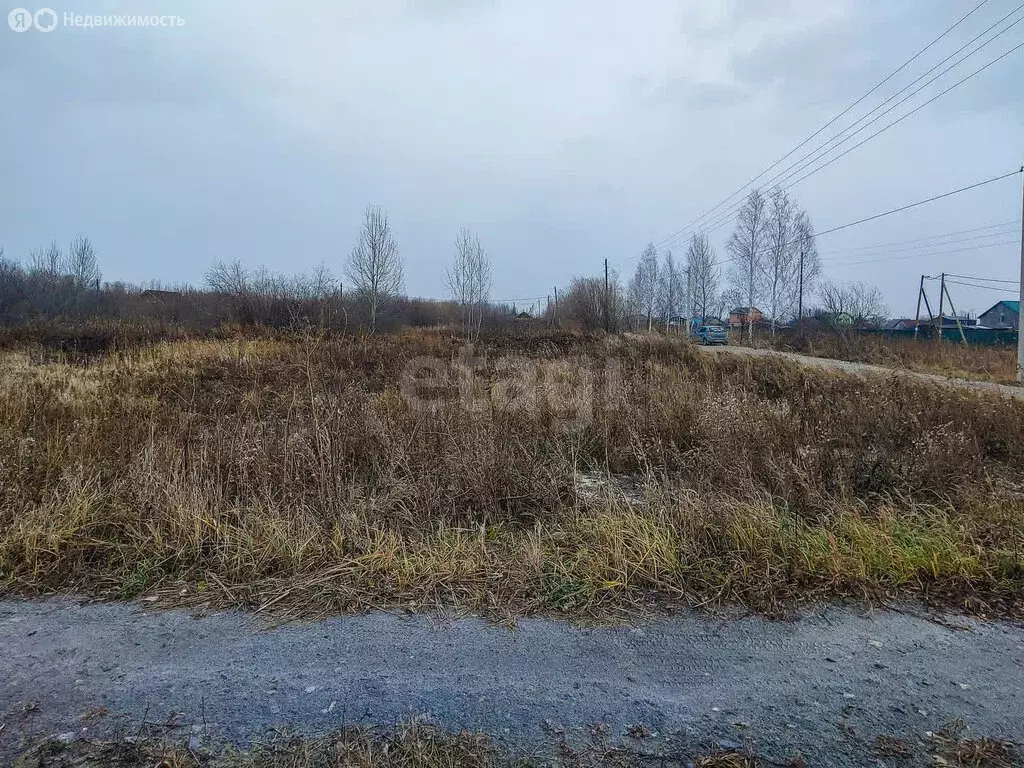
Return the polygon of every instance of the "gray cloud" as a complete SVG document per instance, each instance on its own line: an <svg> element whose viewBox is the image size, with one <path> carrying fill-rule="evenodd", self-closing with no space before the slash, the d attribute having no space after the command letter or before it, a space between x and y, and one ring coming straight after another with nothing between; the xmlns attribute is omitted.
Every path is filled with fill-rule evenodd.
<svg viewBox="0 0 1024 768"><path fill-rule="evenodd" d="M339 269L356 236L360 210L371 201L390 210L408 266L409 289L421 295L442 295L440 276L458 226L476 227L494 259L498 294L540 296L575 274L596 272L605 257L625 271L648 240L662 240L780 156L965 11L957 2L870 4L841 0L649 2L640 9L608 0L547 3L456 0L289 4L269 2L211 4L190 0L169 10L187 19L183 29L56 30L48 35L0 31L0 137L11 150L0 159L0 239L14 255L53 237L90 233L111 279L199 280L211 259L234 256L277 269L302 269L323 259ZM1019 164L1020 104L1013 99L1024 76L1022 52L794 189L821 229L976 180ZM1019 216L1019 188L1004 184L821 242L830 251L978 226ZM1015 251L1008 249L856 267L839 257L825 264L836 279L870 279L882 285L894 310L908 311L920 271L970 267L1000 276L1013 273ZM1008 10L994 3L949 40L939 58ZM74 9L78 13L132 13L134 6L105 1ZM978 293L963 300L978 309L990 297ZM720 251L729 231L711 233Z"/></svg>

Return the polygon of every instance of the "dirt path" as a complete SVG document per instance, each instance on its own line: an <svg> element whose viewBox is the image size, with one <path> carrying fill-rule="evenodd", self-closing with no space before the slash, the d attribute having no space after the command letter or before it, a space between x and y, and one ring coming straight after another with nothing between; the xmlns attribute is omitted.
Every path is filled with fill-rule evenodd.
<svg viewBox="0 0 1024 768"><path fill-rule="evenodd" d="M990 382L962 379L904 369L895 369L877 365L822 358L780 351L730 345L728 346L697 347L705 352L720 354L734 354L765 357L780 357L792 360L805 365L860 374L891 376L905 376L920 380L968 389L983 391L1015 397L1024 398L1024 387L1017 387Z"/></svg>
<svg viewBox="0 0 1024 768"><path fill-rule="evenodd" d="M885 611L866 617L848 608L830 608L792 623L753 618L714 619L685 614L632 628L582 629L547 620L523 620L514 631L467 618L451 622L377 614L268 629L233 611L198 619L179 611L155 612L137 604L81 605L67 598L34 602L0 601L0 733L0 764L5 762L25 733L97 735L134 730L142 718L161 723L176 711L175 721L187 729L206 723L204 738L245 741L264 734L268 726L287 724L311 734L358 722L385 725L424 714L450 729L484 729L503 746L549 748L559 727L570 737L588 738L590 724L604 722L618 738L630 724L641 723L661 735L644 743L751 744L765 757L783 762L800 749L812 765L865 765L876 736L912 737L961 717L977 734L1024 740L1024 628L951 618L960 630L905 613ZM110 714L84 721L81 716L101 706Z"/></svg>

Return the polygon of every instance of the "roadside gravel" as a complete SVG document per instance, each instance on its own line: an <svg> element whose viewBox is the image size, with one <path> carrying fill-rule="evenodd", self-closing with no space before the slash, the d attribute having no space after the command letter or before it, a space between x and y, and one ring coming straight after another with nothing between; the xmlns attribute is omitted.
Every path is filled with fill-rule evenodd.
<svg viewBox="0 0 1024 768"><path fill-rule="evenodd" d="M849 607L826 607L792 622L683 613L634 627L582 628L551 620L528 619L511 629L476 620L374 614L268 628L246 613L225 612L198 618L185 611L154 611L152 604L82 604L66 597L37 601L0 601L0 764L5 764L25 737L67 733L99 737L136 728L142 719L202 730L203 738L247 743L281 724L315 735L356 723L388 726L420 715L450 729L483 730L509 750L549 750L558 738L586 740L591 724L606 723L612 737L622 739L630 724L642 724L659 735L644 744L655 751L658 743L751 747L768 759L783 762L799 750L812 765L865 765L877 735L911 738L960 717L977 734L1024 742L1024 629L1011 623L985 623L957 616L938 622L912 613L887 610L865 615Z"/></svg>

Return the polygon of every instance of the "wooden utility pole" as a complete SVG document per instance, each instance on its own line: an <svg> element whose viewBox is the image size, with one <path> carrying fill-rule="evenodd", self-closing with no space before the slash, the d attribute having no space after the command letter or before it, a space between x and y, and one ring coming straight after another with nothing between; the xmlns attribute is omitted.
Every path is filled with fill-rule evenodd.
<svg viewBox="0 0 1024 768"><path fill-rule="evenodd" d="M554 289L554 314L553 318L555 327L557 326L558 314L558 297L557 286Z"/></svg>
<svg viewBox="0 0 1024 768"><path fill-rule="evenodd" d="M1024 385L1024 328L1020 322L1020 316L1018 313L1018 336L1017 359L1017 382ZM1020 277L1021 283L1019 287L1019 298L1024 305L1024 184L1022 184L1022 216L1021 249ZM1024 165L1020 170L1024 175Z"/></svg>
<svg viewBox="0 0 1024 768"><path fill-rule="evenodd" d="M798 310L797 323L802 319L803 307L804 270L804 251L802 248L800 252L799 269L799 289Z"/></svg>
<svg viewBox="0 0 1024 768"><path fill-rule="evenodd" d="M609 281L608 262L607 257L604 261L604 322L606 332L610 332Z"/></svg>
<svg viewBox="0 0 1024 768"><path fill-rule="evenodd" d="M959 317L953 303L952 297L946 288L946 297L949 301L950 308L957 326L963 345L967 346L968 343Z"/></svg>
<svg viewBox="0 0 1024 768"><path fill-rule="evenodd" d="M914 339L917 340L919 332L920 316L920 312L922 297L924 293L924 287L925 275L922 275L920 282L919 293L917 299L917 306L915 318L914 333Z"/></svg>
<svg viewBox="0 0 1024 768"><path fill-rule="evenodd" d="M945 273L943 272L940 277L940 297L938 323L938 339L941 343L943 335L944 315L945 283Z"/></svg>

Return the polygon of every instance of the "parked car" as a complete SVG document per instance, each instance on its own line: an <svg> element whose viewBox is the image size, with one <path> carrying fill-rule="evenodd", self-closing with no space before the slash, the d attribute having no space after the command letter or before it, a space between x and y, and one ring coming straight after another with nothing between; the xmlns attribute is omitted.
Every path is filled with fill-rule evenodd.
<svg viewBox="0 0 1024 768"><path fill-rule="evenodd" d="M703 345L728 344L728 334L727 329L722 326L714 325L700 325L693 334L693 338Z"/></svg>

